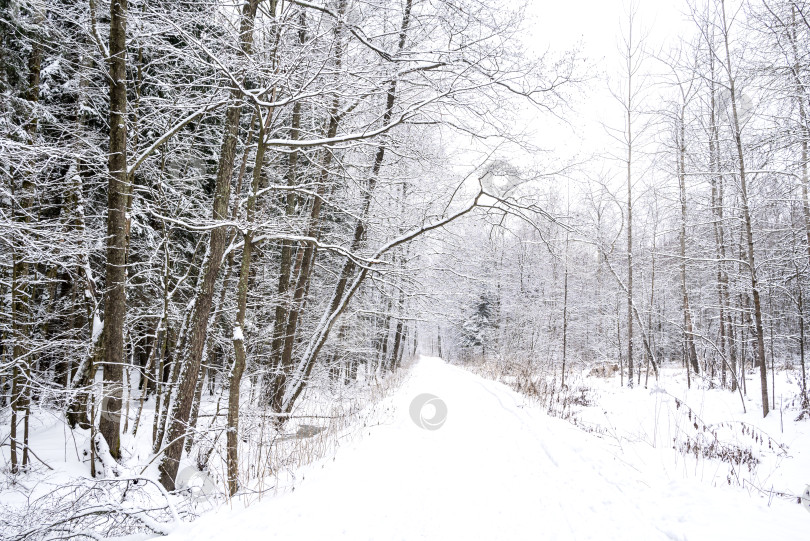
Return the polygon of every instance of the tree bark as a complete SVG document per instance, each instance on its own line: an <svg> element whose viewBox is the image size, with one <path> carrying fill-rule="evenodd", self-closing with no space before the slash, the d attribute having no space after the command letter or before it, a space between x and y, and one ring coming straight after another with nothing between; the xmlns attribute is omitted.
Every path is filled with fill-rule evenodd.
<svg viewBox="0 0 810 541"><path fill-rule="evenodd" d="M283 397L286 389L289 373L293 364L293 350L297 334L298 323L304 300L312 274L316 247L312 244L299 247L291 277L297 277L289 307L282 314L287 319L277 320L276 324L283 324L283 334L277 335L280 340L280 355L274 363L274 373L268 388L268 393L271 409L278 414L283 411ZM334 154L331 148L325 148L321 167L321 172L318 178L316 194L310 212L307 236L315 238L320 237L320 215L322 207L322 198L325 193L330 168ZM340 98L336 95L330 106L327 138L331 139L336 136L340 120L339 115ZM342 23L339 23L335 30L335 49L333 54L337 73L342 63L343 52ZM344 14L346 7L346 0L341 0L338 9L339 14ZM282 258L282 274L279 285L281 289L285 262Z"/></svg>
<svg viewBox="0 0 810 541"><path fill-rule="evenodd" d="M686 167L685 116L684 105L681 110L678 120L678 128L679 132L678 139L679 143L678 154L678 172L681 213L680 226L680 270L683 318L684 322L684 345L688 363L697 375L699 367L694 341L693 326L687 287L686 272L686 226L687 216L686 185Z"/></svg>
<svg viewBox="0 0 810 541"><path fill-rule="evenodd" d="M277 291L279 302L276 306L270 360L267 367L271 370L277 370L279 367L289 313L289 290L291 279L293 247L293 242L282 241L281 245L279 277ZM298 140L300 136L301 114L302 102L299 100L294 103L291 115L291 126L289 136L292 141ZM288 157L287 184L290 189L297 183L298 149L294 148ZM285 208L285 216L289 219L295 212L297 201L296 195L291 189L286 193ZM299 45L303 46L306 40L306 24L305 11L302 10L300 16L300 26L298 34ZM272 379L269 375L265 377L266 387L272 388Z"/></svg>
<svg viewBox="0 0 810 541"><path fill-rule="evenodd" d="M29 343L32 325L31 315L32 292L30 276L31 269L24 250L25 241L21 238L18 242L20 249L15 246L12 255L11 311L13 344L12 351L13 362L11 386L10 455L12 474L28 467L29 461L28 443L31 391L30 379L31 373L31 353ZM28 78L25 98L31 105L34 110L30 120L25 127L29 144L34 144L38 123L38 115L35 108L39 100L42 56L42 45L39 40L35 40L28 58ZM13 209L13 219L20 224L21 236L31 220L35 184L31 174L24 173L19 192L13 195L19 210ZM34 17L38 25L43 21L44 15L38 11ZM22 415L23 433L21 442L18 433L20 418ZM18 457L18 446L22 447L21 457Z"/></svg>
<svg viewBox="0 0 810 541"><path fill-rule="evenodd" d="M161 484L168 490L174 490L186 431L202 355L207 335L210 312L213 301L216 279L222 263L228 232L223 226L211 230L207 259L204 267L202 284L192 313L187 347L184 352L184 362L171 422L165 454L159 466ZM233 173L238 132L242 106L242 97L239 88L234 88L231 93L231 101L225 114L224 136L218 165L213 210L213 220L222 220L227 217L231 179ZM242 5L239 29L240 49L246 59L251 53L256 12L260 0L248 0Z"/></svg>
<svg viewBox="0 0 810 541"><path fill-rule="evenodd" d="M127 222L126 209L128 189L127 166L127 96L126 73L126 36L127 0L113 0L110 6L109 59L110 91L110 135L109 144L107 202L107 229L105 279L106 291L104 302L104 396L99 424L99 432L106 441L114 458L120 458L120 415L123 395L124 331L126 312L126 258Z"/></svg>
<svg viewBox="0 0 810 541"><path fill-rule="evenodd" d="M728 35L729 29L726 21L725 0L721 0L721 12L723 25L727 75L729 80L730 100L732 107L733 136L737 152L740 181L740 190L744 227L745 241L747 248L746 256L750 274L754 314L757 359L760 369L760 377L763 417L767 416L770 410L767 389L767 370L765 356L764 331L762 317L762 312L754 249L754 245L745 164L740 121L738 112L735 79L730 57L730 51Z"/></svg>
<svg viewBox="0 0 810 541"><path fill-rule="evenodd" d="M259 120L259 131L251 185L246 207L246 222L248 228L244 236L244 244L237 291L237 312L233 335L235 358L229 377L228 429L227 436L227 462L229 495L234 496L239 489L238 470L239 419L240 389L241 379L246 366L245 329L245 322L253 243L255 232L252 226L255 216L257 196L260 186L261 174L266 150L265 135L272 119L272 109L268 114L264 124ZM272 95L275 99L275 90Z"/></svg>
<svg viewBox="0 0 810 541"><path fill-rule="evenodd" d="M352 252L356 251L364 238L365 232L365 220L369 210L372 196L384 159L386 150L386 144L384 140L378 146L364 196L361 212L356 222L352 244ZM292 406L292 402L282 403L287 390L288 385L286 372L291 368L291 361L292 345L295 338L294 327L288 326L280 373L281 382L275 387L273 408L278 412L283 410L287 412ZM343 302L348 283L356 268L354 260L349 257L344 264L327 313L332 314L343 310L339 307ZM386 97L386 104L382 119L382 126L388 125L393 117L393 111L396 98L397 79L393 78L387 90ZM409 25L412 5L412 0L406 0L399 36L398 54L404 49ZM317 353L307 360L308 364L299 376L308 376L317 357ZM296 398L303 388L303 382L293 382L297 389L293 394ZM345 0L340 3L340 12L345 11ZM289 321L293 322L292 312ZM363 276L367 273L364 269Z"/></svg>

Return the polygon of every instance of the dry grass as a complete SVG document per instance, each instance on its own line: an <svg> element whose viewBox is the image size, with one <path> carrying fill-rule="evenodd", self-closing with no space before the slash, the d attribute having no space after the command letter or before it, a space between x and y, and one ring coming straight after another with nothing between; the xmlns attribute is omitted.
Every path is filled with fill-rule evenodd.
<svg viewBox="0 0 810 541"><path fill-rule="evenodd" d="M407 365L398 371L345 385L341 382L330 379L326 371L314 375L313 381L299 400L289 419L281 426L276 426L275 419L265 406L254 401L243 405L240 416L240 490L236 497L241 504L249 505L265 496L289 490L297 481L297 470L334 454L340 445L362 434L365 428L385 422L394 411L385 401L402 383L409 369ZM207 474L220 490L210 498L212 502L194 502L201 512L226 500L226 456L223 413L218 425L208 432L194 446L204 450L206 445L214 448L208 460Z"/></svg>

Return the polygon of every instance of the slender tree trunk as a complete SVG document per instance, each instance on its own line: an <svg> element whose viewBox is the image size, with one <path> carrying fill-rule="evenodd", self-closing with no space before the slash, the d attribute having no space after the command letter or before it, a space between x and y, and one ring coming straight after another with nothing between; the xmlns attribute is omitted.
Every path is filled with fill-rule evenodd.
<svg viewBox="0 0 810 541"><path fill-rule="evenodd" d="M397 321L394 336L393 348L389 365L391 370L395 370L398 366L398 360L401 355L401 349L403 345L403 332L404 324L403 320L405 300L404 295L404 290L400 287L399 297L397 305Z"/></svg>
<svg viewBox="0 0 810 541"><path fill-rule="evenodd" d="M229 377L229 389L227 453L228 487L230 496L234 496L239 488L238 473L239 412L241 379L246 366L246 353L244 332L253 243L255 233L252 226L255 216L255 209L266 148L265 142L265 134L273 117L270 111L263 125L260 118L256 153L250 190L247 202L246 215L247 230L244 236L244 244L237 291L237 312L233 335L235 358ZM272 94L275 100L275 90Z"/></svg>
<svg viewBox="0 0 810 541"><path fill-rule="evenodd" d="M564 272L563 283L563 326L562 349L561 385L561 389L565 389L565 375L567 355L568 327L568 290L569 264L568 259L569 237L569 233L566 231L565 250Z"/></svg>
<svg viewBox="0 0 810 541"><path fill-rule="evenodd" d="M169 239L164 223L163 228L164 237L163 278L163 306L162 321L156 335L156 342L154 348L159 350L155 352L156 357L154 377L155 393L155 401L152 432L152 440L153 450L157 453L163 438L163 420L160 413L167 410L169 404L164 404L161 409L161 402L171 394L167 392L164 382L165 365L167 345L169 338L169 323L168 319L169 299L169 268Z"/></svg>
<svg viewBox="0 0 810 541"><path fill-rule="evenodd" d="M396 362L396 368L401 368L404 357L405 351L407 348L407 341L409 338L410 327L406 326L403 332L402 340L401 345L398 356Z"/></svg>
<svg viewBox="0 0 810 541"><path fill-rule="evenodd" d="M798 106L799 118L800 146L801 150L800 159L802 206L806 238L806 247L809 261L810 259L810 199L808 193L810 182L808 175L808 140L810 140L810 131L808 127L808 117L806 107L806 95L805 86L801 78L801 59L798 49L798 42L796 12L796 4L791 4L791 27L788 34L791 44L794 60L792 73L796 87L796 101ZM797 268L796 272L798 293L798 309L800 344L800 353L802 373L802 407L807 411L810 407L806 384L805 361L805 350L803 300L803 286L801 277Z"/></svg>
<svg viewBox="0 0 810 541"><path fill-rule="evenodd" d="M32 306L31 269L24 250L25 241L22 237L18 242L20 247L15 246L12 253L12 280L11 295L13 348L12 349L12 386L11 395L10 448L11 472L17 473L29 465L28 443L31 393L30 379L31 375L32 352L29 343L32 325ZM13 209L13 219L20 224L21 235L25 235L26 226L30 223L34 198L35 183L31 175L26 173L22 180L19 192L13 195L20 210ZM42 53L42 44L35 40L28 58L29 71L25 98L34 108L39 100ZM36 110L26 127L29 144L34 144L38 123L38 115ZM36 24L42 24L45 15L38 12L35 16ZM21 415L23 429L22 442L18 432ZM21 457L18 457L18 446L22 447Z"/></svg>
<svg viewBox="0 0 810 541"><path fill-rule="evenodd" d="M750 298L747 292L742 289L738 289L738 304L741 308L739 328L741 329L739 333L739 339L741 355L741 365L743 393L747 396L746 367L746 355L749 351L749 343L751 334L753 327ZM738 246L738 275L744 277L746 265L745 261L746 257L746 248L744 240L744 229L740 228L740 236ZM752 357L752 369L755 364Z"/></svg>
<svg viewBox="0 0 810 541"><path fill-rule="evenodd" d="M281 245L279 277L277 291L279 301L276 307L270 359L267 367L271 370L277 370L281 362L281 354L285 338L286 326L289 316L289 289L291 280L292 260L294 246L292 242L282 241ZM291 123L289 138L293 141L299 140L300 134L302 101L298 100L294 103L291 115ZM295 147L288 157L287 185L290 189L297 184L297 172L299 152ZM295 214L297 199L295 192L291 189L286 193L285 208L285 215L288 219ZM300 26L298 34L299 45L303 46L306 41L306 24L305 11L302 10L300 16ZM272 386L272 378L268 375L265 379L268 390Z"/></svg>
<svg viewBox="0 0 810 541"><path fill-rule="evenodd" d="M293 274L297 278L290 306L286 312L287 318L281 342L280 360L274 364L275 371L269 389L270 404L274 412L281 412L281 404L283 395L286 388L288 375L293 362L292 356L297 334L297 328L305 297L313 269L316 248L312 243L298 249ZM320 234L320 217L322 206L322 200L333 155L331 149L326 149L316 195L311 207L307 236L317 238ZM337 114L337 103L335 103L330 114L330 123L326 137L333 138L336 134L339 121Z"/></svg>
<svg viewBox="0 0 810 541"><path fill-rule="evenodd" d="M402 349L404 349L405 339L403 333L405 331L403 318L405 311L405 286L404 279L400 278L399 283L399 296L397 304L397 322L394 337L394 342L390 365L392 371L397 369L400 365L400 360L402 356ZM401 186L400 203L400 214L404 217L406 212L407 190L407 184L403 183ZM404 275L406 261L407 261L409 250L406 249L404 254L399 259L399 265L400 270ZM405 231L401 228L398 234L402 234Z"/></svg>
<svg viewBox="0 0 810 541"><path fill-rule="evenodd" d="M628 387L633 387L634 372L633 355L633 222L632 209L633 205L632 196L632 152L633 148L632 139L632 105L631 101L632 91L632 71L631 58L628 53L627 61L628 65L628 99L626 115L627 155L626 173L627 179L627 266L628 276L626 296L627 300L627 333L628 337L627 344ZM631 37L630 41L632 44L632 24L630 28Z"/></svg>
<svg viewBox="0 0 810 541"><path fill-rule="evenodd" d="M316 248L312 243L298 249L292 275L297 277L292 299L286 312L286 320L277 320L276 325L284 324L283 335L276 334L280 340L280 357L274 363L274 373L268 389L271 407L274 412L279 413L283 410L283 397L288 385L288 378L293 365L293 349L295 344L299 319L314 267ZM333 149L325 148L317 187L317 192L311 206L307 236L316 238L320 237L320 216L330 168L333 158ZM327 137L331 139L336 136L340 120L339 115L340 98L336 95L330 107ZM336 46L333 55L336 66L335 72L339 74L343 59L343 26L340 22L335 29ZM346 0L340 0L338 13L344 13L346 8ZM283 286L281 276L279 286ZM282 265L285 264L282 253Z"/></svg>
<svg viewBox="0 0 810 541"><path fill-rule="evenodd" d="M379 319L376 315L374 319L375 321L374 328L378 336L376 339L378 343L377 347L380 364L388 363L388 345L390 341L392 312L393 308L393 300L390 296L385 302L384 314L382 326L376 323Z"/></svg>
<svg viewBox="0 0 810 541"><path fill-rule="evenodd" d="M679 188L681 212L680 227L680 275L684 329L684 345L688 363L695 373L699 373L699 367L694 340L692 319L688 295L686 275L686 227L687 215L685 158L686 154L685 129L685 104L678 119L679 129L678 168Z"/></svg>
<svg viewBox="0 0 810 541"><path fill-rule="evenodd" d="M616 318L617 322L616 326L617 336L617 341L619 361L620 381L620 386L623 387L624 385L624 363L622 346L621 341L621 327L620 306L620 302L617 296L616 313Z"/></svg>
<svg viewBox="0 0 810 541"><path fill-rule="evenodd" d="M207 259L204 267L202 283L192 313L187 347L184 352L184 362L171 422L165 454L160 464L160 482L168 490L174 490L176 477L183 448L183 440L185 435L206 337L217 275L221 266L228 232L223 226L211 230ZM231 96L231 102L226 111L223 142L221 149L217 174L213 210L213 220L224 220L227 216L231 179L233 173L238 132L242 106L242 97L239 89L233 89ZM259 0L248 0L242 5L239 29L240 48L245 58L251 56L255 18Z"/></svg>
<svg viewBox="0 0 810 541"><path fill-rule="evenodd" d="M84 240L86 227L82 172L84 168L81 158L77 157L75 164L67 176L70 182L69 200L73 217L71 227L80 240L75 270L80 279L77 283L77 290L81 287L81 292L77 291L77 297L82 297L86 303L86 316L90 333L90 354L83 358L74 371L68 375L68 387L73 392L66 409L66 417L71 428L79 426L86 430L90 424L87 408L90 378L94 371L93 363L101 356L103 345L102 328L99 317L99 304L96 283L91 270L87 246ZM87 89L89 81L84 71L89 69L88 60L81 60L82 71L79 78L79 99L77 104L78 132L82 132L86 122L85 106L87 102ZM96 326L97 319L99 323L98 330Z"/></svg>
<svg viewBox="0 0 810 541"><path fill-rule="evenodd" d="M796 6L791 4L792 25L788 35L790 39L794 57L793 76L796 87L796 102L798 106L799 118L799 127L801 146L800 166L801 170L801 187L804 221L807 244L808 259L810 260L810 196L808 196L808 186L810 182L808 178L808 139L810 139L810 130L808 130L808 120L805 99L806 94L804 85L801 78L800 56L798 50L797 35Z"/></svg>
<svg viewBox="0 0 810 541"><path fill-rule="evenodd" d="M205 379L208 372L207 368L201 361L200 371L198 375L193 398L192 405L189 417L188 425L190 429L187 435L186 435L184 447L186 453L190 453L194 442L194 428L197 424Z"/></svg>
<svg viewBox="0 0 810 541"><path fill-rule="evenodd" d="M384 140L377 148L371 173L364 194L362 209L356 223L352 245L352 251L356 251L360 246L365 236L365 222L370 207L372 195L383 163L387 146ZM288 329L286 339L291 344L285 344L285 350L283 354L282 363L281 385L277 385L275 393L274 409L280 406L287 411L305 386L305 379L301 379L294 382L295 390L291 395L293 399L285 404L281 404L285 395L289 384L285 372L289 370L291 363L290 353L294 334ZM356 264L352 258L347 258L340 275L327 314L335 314L345 308L344 301L344 294L350 279L356 269ZM384 126L388 125L393 117L394 107L396 99L397 79L393 78L389 86L386 97L386 104L381 123ZM412 0L406 0L399 36L398 55L404 48L410 21ZM320 345L308 359L299 378L307 378L317 358L317 354L320 350ZM341 0L340 11L345 10L345 0ZM368 271L361 271L364 276ZM291 313L290 322L294 321Z"/></svg>
<svg viewBox="0 0 810 541"><path fill-rule="evenodd" d="M12 288L12 328L13 344L12 353L13 359L11 401L10 446L11 472L16 473L28 466L28 432L30 401L31 352L28 345L31 322L31 298L29 281L29 267L24 255L14 250ZM30 181L24 181L20 204L20 220L26 224L31 199L28 192L34 188ZM20 416L22 417L23 429L22 442L19 433ZM18 457L18 445L22 450L21 461Z"/></svg>
<svg viewBox="0 0 810 541"><path fill-rule="evenodd" d="M736 355L732 337L733 333L728 290L728 277L725 267L726 251L724 233L724 179L720 169L720 149L715 77L715 59L713 55L709 55L710 78L709 145L711 176L711 188L713 223L713 229L715 241L715 250L718 261L717 268L717 288L719 307L719 327L720 349L723 355L722 379L721 384L725 389L726 383L726 363L730 361L731 383L732 392L737 391L736 360ZM712 41L709 46L714 47L713 36L711 36Z"/></svg>
<svg viewBox="0 0 810 541"><path fill-rule="evenodd" d="M745 238L747 249L747 262L749 267L753 302L756 339L756 349L757 359L760 369L760 376L763 417L767 416L770 410L767 389L767 370L765 358L764 330L763 326L760 293L755 258L751 216L750 211L746 173L740 121L738 111L734 72L732 68L728 35L728 25L726 21L725 6L725 0L721 0L725 50L727 75L729 81L730 99L732 107L733 136L737 152L741 191L740 189Z"/></svg>
<svg viewBox="0 0 810 541"><path fill-rule="evenodd" d="M797 305L799 332L799 343L802 381L801 385L802 401L802 408L807 412L810 408L810 401L808 398L806 374L805 355L805 329L804 322L803 299L803 289L800 275L797 268L798 301Z"/></svg>
<svg viewBox="0 0 810 541"><path fill-rule="evenodd" d="M645 389L648 385L649 375L649 370L652 359L651 354L655 347L652 319L655 304L656 264L657 238L657 228L654 224L652 235L651 268L650 296L649 303L649 309L647 321L647 332L649 344L649 351L646 355L645 378ZM657 210L656 215L657 218Z"/></svg>

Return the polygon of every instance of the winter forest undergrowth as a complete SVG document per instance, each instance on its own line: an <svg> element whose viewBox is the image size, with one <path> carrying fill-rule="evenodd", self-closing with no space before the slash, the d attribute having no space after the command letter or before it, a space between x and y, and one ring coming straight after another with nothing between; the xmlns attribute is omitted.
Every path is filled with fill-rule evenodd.
<svg viewBox="0 0 810 541"><path fill-rule="evenodd" d="M227 536L239 510L262 509L267 518L285 510L285 525L254 513L255 535L310 539L296 525L346 478L335 457L384 470L435 455L437 462L372 495L373 475L348 492L360 507L381 498L403 512L370 533L352 528L350 511L310 538L477 538L488 538L468 521L467 537L446 528L468 497L462 471L510 464L501 480L484 475L495 510L525 518L491 534L507 539L534 538L532 508L561 506L549 538L717 539L727 534L702 509L733 520L736 537L761 539L776 531L748 525L776 520L785 540L810 530L810 499L810 408L805 359L810 266L810 2L786 0L595 1L573 8L516 0L495 4L472 0L0 0L0 536L4 539L89 539L203 535L188 523L214 524L208 537ZM451 485L436 487L448 500L412 503L427 472ZM570 479L608 492L580 511L585 492L560 487ZM626 531L590 527L639 514L648 522ZM674 511L664 515L640 499L667 505L657 490L671 491ZM469 438L485 436L494 423L499 444L467 445ZM325 471L300 498L294 494L318 468Z"/></svg>

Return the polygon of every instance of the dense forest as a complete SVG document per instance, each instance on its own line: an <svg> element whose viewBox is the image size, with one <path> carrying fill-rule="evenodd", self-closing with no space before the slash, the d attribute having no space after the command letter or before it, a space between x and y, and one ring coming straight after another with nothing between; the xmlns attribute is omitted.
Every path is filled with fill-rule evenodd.
<svg viewBox="0 0 810 541"><path fill-rule="evenodd" d="M810 277L810 88L810 4L801 0L684 1L681 9L688 32L663 45L653 42L633 6L617 16L619 63L601 64L572 49L537 54L525 44L526 6L465 0L157 0L0 0L0 417L9 479L46 466L29 438L37 416L57 417L68 431L88 437L88 474L99 479L142 474L150 468L165 491L179 489L178 473L187 462L218 475L231 497L249 489L266 471L255 464L307 402L323 406L316 415L332 415L372 382L391 378L421 351L469 365L491 365L541 394L564 392L569 374L588 368L619 372L621 386L647 386L663 367L680 367L691 383L761 398L763 416L789 402L795 417L810 415L805 371L807 282ZM602 127L609 143L596 152L557 155L538 144L531 130L564 129L593 88L608 89L616 115ZM797 373L795 387L777 388L777 371Z"/></svg>

